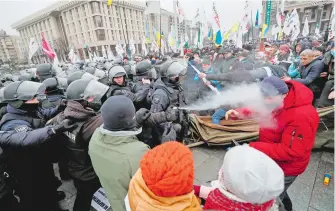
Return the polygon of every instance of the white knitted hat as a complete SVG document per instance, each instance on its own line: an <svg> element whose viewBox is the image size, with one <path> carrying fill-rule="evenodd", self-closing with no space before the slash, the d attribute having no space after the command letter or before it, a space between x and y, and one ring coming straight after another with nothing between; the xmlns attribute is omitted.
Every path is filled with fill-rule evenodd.
<svg viewBox="0 0 335 211"><path fill-rule="evenodd" d="M219 180L220 186L244 201L255 204L261 204L274 199L282 193L284 188L284 174L282 170L275 161L263 153L247 145L233 147L226 154L219 175Z"/></svg>

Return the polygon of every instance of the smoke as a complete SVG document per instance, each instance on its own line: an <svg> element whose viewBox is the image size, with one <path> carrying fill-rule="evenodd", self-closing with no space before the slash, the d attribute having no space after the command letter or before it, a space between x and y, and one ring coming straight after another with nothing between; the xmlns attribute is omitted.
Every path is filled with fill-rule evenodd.
<svg viewBox="0 0 335 211"><path fill-rule="evenodd" d="M259 84L255 83L251 84L243 84L237 85L227 88L223 91L218 94L214 93L210 93L209 95L204 98L199 100L192 104L188 106L178 108L184 110L196 111L205 110L216 109L220 107L230 107L231 109L242 108L247 108L251 110L257 116L256 120L264 127L275 127L275 123L273 118L271 114L274 110L282 105L284 99L277 99L270 102L266 102L263 94L265 93L272 96L278 94L277 90L270 87L266 87L266 90L260 88Z"/></svg>

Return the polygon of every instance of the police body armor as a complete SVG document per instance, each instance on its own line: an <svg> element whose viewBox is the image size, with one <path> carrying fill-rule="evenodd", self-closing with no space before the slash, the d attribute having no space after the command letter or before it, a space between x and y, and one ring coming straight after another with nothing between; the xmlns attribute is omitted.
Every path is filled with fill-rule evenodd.
<svg viewBox="0 0 335 211"><path fill-rule="evenodd" d="M97 177L94 171L90 158L88 154L88 150L89 140L84 141L79 134L87 120L82 121L74 123L78 126L74 130L68 131L63 133L62 136L65 137L65 144L67 151L67 157L68 161L69 173L72 177L80 179L85 181L93 179Z"/></svg>
<svg viewBox="0 0 335 211"><path fill-rule="evenodd" d="M3 117L0 122L0 128L7 122L13 120L22 120L27 122L31 125L32 129L36 129L41 128L45 126L45 122L41 115L40 119L39 117L33 118L35 117L33 117L21 115L20 114L6 113ZM38 112L37 115L38 116L39 116ZM19 132L18 130L17 132Z"/></svg>
<svg viewBox="0 0 335 211"><path fill-rule="evenodd" d="M154 85L153 92L158 89L162 90L166 93L169 98L169 106L173 106L178 107L186 105L184 93L181 86L179 84L178 86L178 90L171 87L169 87L160 79L158 79ZM184 110L180 110L179 113L179 117L177 122L181 125L182 128L178 136L178 140L182 141L184 138L188 133L188 116L186 111ZM153 108L154 111L160 108Z"/></svg>
<svg viewBox="0 0 335 211"><path fill-rule="evenodd" d="M131 90L127 85L125 86L121 86L113 84L111 85L110 86L110 87L108 91L107 96L108 97L114 96L115 92L121 90L125 90L131 92Z"/></svg>
<svg viewBox="0 0 335 211"><path fill-rule="evenodd" d="M42 108L45 109L51 108L55 108L60 105L61 101L65 98L63 95L50 95L52 96L47 96L47 99L42 102Z"/></svg>

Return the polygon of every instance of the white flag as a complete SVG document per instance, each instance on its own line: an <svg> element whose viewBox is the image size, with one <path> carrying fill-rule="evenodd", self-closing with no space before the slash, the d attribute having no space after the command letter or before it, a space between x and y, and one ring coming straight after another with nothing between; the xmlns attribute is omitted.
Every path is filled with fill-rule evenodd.
<svg viewBox="0 0 335 211"><path fill-rule="evenodd" d="M113 53L109 47L107 51L107 56L108 60L112 60L116 58L114 56Z"/></svg>
<svg viewBox="0 0 335 211"><path fill-rule="evenodd" d="M320 35L320 31L319 26L320 25L316 24L315 33L318 37Z"/></svg>
<svg viewBox="0 0 335 211"><path fill-rule="evenodd" d="M328 40L332 39L334 37L335 27L335 16L334 9L333 9L331 17L329 23L329 29Z"/></svg>
<svg viewBox="0 0 335 211"><path fill-rule="evenodd" d="M134 43L134 42L135 41L131 40L129 46L131 53L131 55L134 55L136 53L136 49Z"/></svg>
<svg viewBox="0 0 335 211"><path fill-rule="evenodd" d="M142 39L142 52L145 56L149 53L148 52L146 48L146 39L144 36Z"/></svg>
<svg viewBox="0 0 335 211"><path fill-rule="evenodd" d="M307 17L306 17L304 25L302 34L303 36L307 36L309 33L309 26Z"/></svg>
<svg viewBox="0 0 335 211"><path fill-rule="evenodd" d="M36 53L39 48L38 44L36 42L34 37L33 36L30 40L29 49L29 60L31 60L32 56Z"/></svg>
<svg viewBox="0 0 335 211"><path fill-rule="evenodd" d="M105 58L107 58L106 51L104 46L102 46L102 56Z"/></svg>
<svg viewBox="0 0 335 211"><path fill-rule="evenodd" d="M243 33L241 27L242 27L244 26L239 26L240 28L238 31L236 42L236 46L239 48L242 48L243 43L242 40Z"/></svg>
<svg viewBox="0 0 335 211"><path fill-rule="evenodd" d="M295 8L294 10L285 20L283 31L284 33L288 35L292 32L292 34L294 29L296 34L298 32L299 35L300 31L300 25L299 16Z"/></svg>
<svg viewBox="0 0 335 211"><path fill-rule="evenodd" d="M160 1L158 0L159 1L155 0L157 1L151 0L153 1L146 1L146 5L145 14L160 14Z"/></svg>

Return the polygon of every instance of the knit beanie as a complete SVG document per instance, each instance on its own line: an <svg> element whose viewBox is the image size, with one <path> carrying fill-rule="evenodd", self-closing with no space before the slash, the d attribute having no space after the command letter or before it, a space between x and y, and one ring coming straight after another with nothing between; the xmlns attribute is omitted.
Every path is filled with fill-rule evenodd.
<svg viewBox="0 0 335 211"><path fill-rule="evenodd" d="M133 130L136 126L136 121L135 117L136 111L133 102L127 97L120 95L118 96L113 96L108 98L104 103L101 108L101 114L103 121L103 127L108 130L113 131Z"/></svg>
<svg viewBox="0 0 335 211"><path fill-rule="evenodd" d="M262 204L274 199L280 195L284 189L284 174L282 169L278 165L278 164L265 154L247 145L243 145L234 147L227 152L224 158L223 164L220 170L219 177L219 185L244 201L255 204Z"/></svg>
<svg viewBox="0 0 335 211"><path fill-rule="evenodd" d="M280 95L282 95L288 93L289 89L287 85L284 81L279 78L275 76L271 76L266 78L260 83L260 88L263 95L265 97Z"/></svg>
<svg viewBox="0 0 335 211"><path fill-rule="evenodd" d="M192 153L189 148L178 142L172 141L174 142L167 142L160 145L147 152L142 159L140 163L140 167L142 172L142 176L145 182L148 187L156 196L165 197L170 197L179 196L190 193L193 187L194 173L194 164L193 160Z"/></svg>
<svg viewBox="0 0 335 211"><path fill-rule="evenodd" d="M281 45L279 49L288 53L290 52L290 47L288 45L284 44L285 45Z"/></svg>

